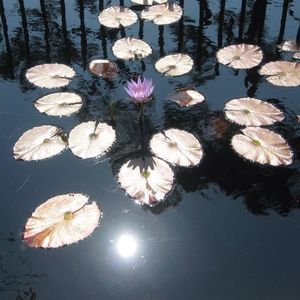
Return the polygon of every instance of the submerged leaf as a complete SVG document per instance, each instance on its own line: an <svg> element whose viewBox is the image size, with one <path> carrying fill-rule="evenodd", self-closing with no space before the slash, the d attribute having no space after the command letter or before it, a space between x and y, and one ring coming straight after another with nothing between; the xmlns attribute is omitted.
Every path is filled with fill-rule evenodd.
<svg viewBox="0 0 300 300"><path fill-rule="evenodd" d="M144 58L151 54L152 50L150 46L145 42L139 39L134 38L130 37L126 37L116 41L112 48L113 54L117 57L121 59L128 60L138 58Z"/></svg>
<svg viewBox="0 0 300 300"><path fill-rule="evenodd" d="M129 8L118 6L112 6L107 8L101 12L98 18L99 22L103 25L110 28L118 28L121 26L125 27L134 24L137 20L138 19L136 13L129 9Z"/></svg>
<svg viewBox="0 0 300 300"><path fill-rule="evenodd" d="M284 165L288 165L292 163L293 154L289 146L282 136L271 131L270 130L258 127L247 127L241 131L244 134L238 134L233 136L231 143L235 151L242 156L251 161L257 162L261 164L269 164L275 166Z"/></svg>
<svg viewBox="0 0 300 300"><path fill-rule="evenodd" d="M88 121L90 122L85 122L78 125L72 129L69 135L69 147L73 154L84 159L90 158L97 157L101 155L111 147L116 138L115 131L113 128L105 123L98 123L95 121Z"/></svg>
<svg viewBox="0 0 300 300"><path fill-rule="evenodd" d="M192 70L193 64L193 60L188 55L184 54L174 54L172 55L168 55L160 59L155 63L155 67L157 71L164 74L165 75L173 76L177 76L182 75L187 73Z"/></svg>
<svg viewBox="0 0 300 300"><path fill-rule="evenodd" d="M109 61L110 60L98 59L94 59L96 60L92 60L89 64L89 68L91 72L92 73L97 76L99 76L105 78L112 78L117 76L119 70L115 62Z"/></svg>
<svg viewBox="0 0 300 300"><path fill-rule="evenodd" d="M224 138L227 134L229 130L230 126L229 122L225 120L226 119L222 116L216 116L210 119L210 125L213 130L212 136L219 138Z"/></svg>
<svg viewBox="0 0 300 300"><path fill-rule="evenodd" d="M259 74L267 76L266 79L271 83L275 85L280 86L291 87L300 85L300 63L295 62L283 61L273 61L275 62L270 62L266 64L259 70Z"/></svg>
<svg viewBox="0 0 300 300"><path fill-rule="evenodd" d="M87 237L91 234L98 225L99 220L101 216L101 212L98 206L95 202L88 204L88 197L82 194L71 194L59 195L51 198L36 208L32 215L28 220L24 228L23 239L26 244L30 247L55 248L74 243Z"/></svg>
<svg viewBox="0 0 300 300"><path fill-rule="evenodd" d="M163 200L168 192L172 189L174 174L168 164L160 159L153 157L149 157L144 159L137 159L131 160L124 164L121 168L118 175L118 180L122 188L132 197L137 200L142 204L153 205Z"/></svg>
<svg viewBox="0 0 300 300"><path fill-rule="evenodd" d="M80 96L74 93L65 92L53 93L42 97L36 100L34 106L42 113L53 116L68 116L75 112L79 111L83 104L82 100Z"/></svg>
<svg viewBox="0 0 300 300"><path fill-rule="evenodd" d="M144 9L141 14L141 18L149 21L153 21L155 24L159 25L163 25L170 24L176 22L181 18L182 14L182 9L179 5L175 4L171 4L165 3L167 4L155 5L151 6Z"/></svg>
<svg viewBox="0 0 300 300"><path fill-rule="evenodd" d="M155 134L152 138L150 142L150 147L154 154L170 163L182 166L194 166L199 163L203 156L203 150L201 145L197 139L191 134L185 131L173 128L165 131L162 133Z"/></svg>
<svg viewBox="0 0 300 300"><path fill-rule="evenodd" d="M246 44L236 44L238 45L233 45L225 47L221 49L217 52L217 58L219 62L227 66L237 69L247 69L252 68L258 65L262 61L263 55L262 51L258 46Z"/></svg>
<svg viewBox="0 0 300 300"><path fill-rule="evenodd" d="M169 98L171 100L175 102L179 105L182 106L186 106L186 107L195 105L204 101L205 100L204 96L200 93L194 90L180 90L182 91L177 91L172 94Z"/></svg>
<svg viewBox="0 0 300 300"><path fill-rule="evenodd" d="M26 78L32 83L37 86L43 88L54 88L61 87L65 86L69 84L71 78L75 76L75 72L72 68L62 64L52 63L54 64L44 64L35 66L27 70L26 74Z"/></svg>
<svg viewBox="0 0 300 300"><path fill-rule="evenodd" d="M25 132L19 139L14 146L13 150L14 158L27 161L40 160L48 158L58 154L64 150L67 146L61 134L61 129L55 126L49 125L42 125L44 126L35 127Z"/></svg>
<svg viewBox="0 0 300 300"><path fill-rule="evenodd" d="M284 119L284 115L281 111L271 104L254 98L250 98L245 98L233 99L226 103L225 108L225 114L228 119L238 124L248 126L256 126L269 125Z"/></svg>

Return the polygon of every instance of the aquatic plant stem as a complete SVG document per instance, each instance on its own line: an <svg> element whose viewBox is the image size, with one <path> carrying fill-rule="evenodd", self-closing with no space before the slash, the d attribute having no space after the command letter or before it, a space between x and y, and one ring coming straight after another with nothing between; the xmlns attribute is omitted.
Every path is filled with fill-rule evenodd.
<svg viewBox="0 0 300 300"><path fill-rule="evenodd" d="M143 119L144 118L143 114L144 110L143 107L143 103L140 103L140 104L139 121L141 137L141 145L142 159L144 162L145 158L145 149L144 136Z"/></svg>

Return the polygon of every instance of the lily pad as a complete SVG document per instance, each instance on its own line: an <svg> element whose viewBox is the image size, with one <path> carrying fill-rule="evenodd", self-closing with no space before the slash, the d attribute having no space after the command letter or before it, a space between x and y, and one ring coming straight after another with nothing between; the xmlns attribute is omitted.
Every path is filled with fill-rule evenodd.
<svg viewBox="0 0 300 300"><path fill-rule="evenodd" d="M151 206L163 200L168 192L172 189L174 178L174 173L168 164L162 160L154 157L148 157L144 159L137 159L131 160L124 164L121 168L118 175L118 180L121 186L129 195L142 204L145 204Z"/></svg>
<svg viewBox="0 0 300 300"><path fill-rule="evenodd" d="M94 59L96 60L92 60L89 64L89 68L92 74L96 75L97 76L105 78L109 78L109 79L117 76L119 71L118 67L117 67L116 63L108 60L100 59Z"/></svg>
<svg viewBox="0 0 300 300"><path fill-rule="evenodd" d="M171 100L175 102L179 105L183 107L187 107L195 105L204 101L205 100L204 96L200 93L194 90L180 90L182 91L177 91L172 94L169 98Z"/></svg>
<svg viewBox="0 0 300 300"><path fill-rule="evenodd" d="M75 93L65 92L60 92L58 93L53 93L42 97L36 100L34 106L42 113L53 116L68 116L80 110L83 104L82 98Z"/></svg>
<svg viewBox="0 0 300 300"><path fill-rule="evenodd" d="M124 60L128 60L138 58L144 58L151 54L152 50L150 46L145 42L139 39L134 38L130 37L126 37L116 41L112 48L113 54L117 57Z"/></svg>
<svg viewBox="0 0 300 300"><path fill-rule="evenodd" d="M252 68L258 65L262 61L263 55L262 51L259 47L255 45L245 44L237 44L235 45L228 46L221 49L217 52L217 58L219 62L227 66L237 69L247 69Z"/></svg>
<svg viewBox="0 0 300 300"><path fill-rule="evenodd" d="M259 74L262 75L267 76L266 78L271 84L279 86L292 87L300 85L300 63L295 62L283 61L273 61L275 62L270 62L262 66L263 67L259 70Z"/></svg>
<svg viewBox="0 0 300 300"><path fill-rule="evenodd" d="M135 4L146 5L161 4L168 2L168 0L131 0L131 2Z"/></svg>
<svg viewBox="0 0 300 300"><path fill-rule="evenodd" d="M271 104L254 98L250 98L245 98L233 99L226 103L225 108L225 114L227 118L231 121L240 125L251 126L256 126L269 125L284 119L284 115L281 111Z"/></svg>
<svg viewBox="0 0 300 300"><path fill-rule="evenodd" d="M111 147L116 138L115 130L110 126L105 123L99 123L95 121L88 121L90 122L85 122L78 125L72 129L69 135L69 147L73 154L84 159L90 158L97 157L101 155Z"/></svg>
<svg viewBox="0 0 300 300"><path fill-rule="evenodd" d="M165 3L166 4L155 5L145 8L141 13L141 18L149 21L153 21L155 24L160 25L164 25L173 23L178 21L181 17L183 12L181 7L177 4L173 4Z"/></svg>
<svg viewBox="0 0 300 300"><path fill-rule="evenodd" d="M173 76L177 76L185 74L191 71L191 70L193 66L193 60L188 55L178 53L180 54L176 54L168 55L160 59L155 63L155 67L157 71L164 74L165 75Z"/></svg>
<svg viewBox="0 0 300 300"><path fill-rule="evenodd" d="M300 59L300 52L297 52L293 54L295 55L291 56L295 59Z"/></svg>
<svg viewBox="0 0 300 300"><path fill-rule="evenodd" d="M135 12L134 12L128 8L120 6L112 6L107 8L101 12L98 18L99 22L103 25L110 28L118 28L121 26L126 27L131 25L135 23L138 19L138 18Z"/></svg>
<svg viewBox="0 0 300 300"><path fill-rule="evenodd" d="M242 156L250 161L257 162L261 164L268 164L274 166L284 165L288 165L292 163L293 154L289 146L282 136L267 129L262 128L258 127L247 127L241 131L244 134L237 134L233 136L231 143L235 151Z"/></svg>
<svg viewBox="0 0 300 300"><path fill-rule="evenodd" d="M14 158L19 160L30 161L46 159L58 154L67 148L67 144L62 136L61 129L55 126L49 125L42 125L44 126L35 127L25 132L19 139L15 144L13 150Z"/></svg>
<svg viewBox="0 0 300 300"><path fill-rule="evenodd" d="M59 195L51 198L39 206L38 206L29 219L28 219L24 229L23 238L24 242L30 247L55 248L74 243L87 237L91 234L98 225L99 220L101 216L101 212L98 206L95 202L88 204L88 197L82 194L76 193L78 194L71 194Z"/></svg>
<svg viewBox="0 0 300 300"><path fill-rule="evenodd" d="M54 63L52 64L44 64L35 66L27 70L26 74L26 78L32 83L37 86L43 88L54 88L61 87L65 86L69 84L71 78L75 77L75 71L71 67L61 64Z"/></svg>
<svg viewBox="0 0 300 300"><path fill-rule="evenodd" d="M168 162L181 166L195 166L199 163L203 156L203 150L201 145L197 139L191 134L183 130L179 130L174 128L165 131L162 133L155 134L152 138L150 142L150 147L154 154Z"/></svg>
<svg viewBox="0 0 300 300"><path fill-rule="evenodd" d="M292 40L289 40L285 41L277 47L282 51L286 51L293 52L299 51L299 47L297 45L296 41Z"/></svg>

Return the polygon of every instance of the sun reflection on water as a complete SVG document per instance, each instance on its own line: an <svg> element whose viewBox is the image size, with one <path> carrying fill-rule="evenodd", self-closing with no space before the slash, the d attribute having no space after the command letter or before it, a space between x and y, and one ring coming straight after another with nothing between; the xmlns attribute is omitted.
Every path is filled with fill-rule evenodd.
<svg viewBox="0 0 300 300"><path fill-rule="evenodd" d="M132 235L126 234L122 234L119 238L116 245L117 250L120 256L126 258L134 256L137 250L138 246L138 244L136 240Z"/></svg>

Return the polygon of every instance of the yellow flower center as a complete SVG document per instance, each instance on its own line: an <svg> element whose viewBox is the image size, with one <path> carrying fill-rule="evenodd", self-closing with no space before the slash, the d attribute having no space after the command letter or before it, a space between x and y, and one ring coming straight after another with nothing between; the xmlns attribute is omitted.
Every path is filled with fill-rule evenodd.
<svg viewBox="0 0 300 300"><path fill-rule="evenodd" d="M73 213L69 211L67 212L65 212L64 215L64 220L69 221L67 220L72 220L73 218Z"/></svg>

